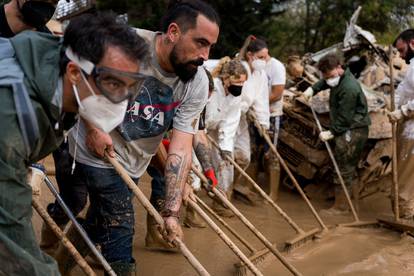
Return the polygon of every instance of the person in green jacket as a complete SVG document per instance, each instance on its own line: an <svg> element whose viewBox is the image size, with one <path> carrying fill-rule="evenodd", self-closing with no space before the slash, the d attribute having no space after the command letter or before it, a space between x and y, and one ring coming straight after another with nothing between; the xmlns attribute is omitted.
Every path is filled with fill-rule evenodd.
<svg viewBox="0 0 414 276"><path fill-rule="evenodd" d="M28 165L43 158L58 147L63 140L64 131L73 125L74 120L67 120L70 114L78 113L93 125L107 132L113 129L123 118L129 98L134 97L144 78L139 72L139 63L147 54L147 44L125 24L117 22L114 16L107 14L87 15L80 16L72 20L67 28L63 41L51 35L29 31L22 32L10 39L0 38L0 127L2 131L0 141L0 275L59 275L58 268L54 260L40 250L36 240L31 222L32 214L32 190L27 181Z"/></svg>
<svg viewBox="0 0 414 276"><path fill-rule="evenodd" d="M329 130L322 131L319 136L322 141L327 141L333 139L334 149L334 155L345 183L350 192L353 186L353 182L357 180L357 174L356 169L363 149L368 137L368 130L370 123L366 98L359 83L352 74L349 69L343 69L339 58L334 54L328 54L320 59L317 66L322 73L323 79L307 89L303 94L308 101L314 94L322 90L330 89L329 105L330 109L330 125ZM335 202L332 208L330 209L333 213L338 212L348 211L348 206L345 199L345 195L341 189L338 177L335 175L334 181L335 185Z"/></svg>

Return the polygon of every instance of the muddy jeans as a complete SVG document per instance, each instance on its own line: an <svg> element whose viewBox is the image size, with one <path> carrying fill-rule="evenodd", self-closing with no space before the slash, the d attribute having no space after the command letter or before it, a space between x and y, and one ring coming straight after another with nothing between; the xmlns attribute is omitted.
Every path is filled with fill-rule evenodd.
<svg viewBox="0 0 414 276"><path fill-rule="evenodd" d="M364 127L360 128L352 129L334 138L334 156L336 160L343 179L349 191L350 191L352 184L353 180L357 173L356 169L362 153L365 144L368 138L368 127ZM334 181L335 185L335 189L341 189L339 179L335 173Z"/></svg>
<svg viewBox="0 0 414 276"><path fill-rule="evenodd" d="M93 167L76 162L76 168L73 175L58 175L58 173L64 173L68 170L56 170L57 178L67 179L73 185L80 187L86 187L90 200L90 204L84 225L85 229L92 240L101 246L102 254L109 263L118 262L133 263L132 251L134 230L134 212L132 202L132 193L114 169L106 169ZM67 203L77 198L72 197ZM77 202L71 202L73 206Z"/></svg>

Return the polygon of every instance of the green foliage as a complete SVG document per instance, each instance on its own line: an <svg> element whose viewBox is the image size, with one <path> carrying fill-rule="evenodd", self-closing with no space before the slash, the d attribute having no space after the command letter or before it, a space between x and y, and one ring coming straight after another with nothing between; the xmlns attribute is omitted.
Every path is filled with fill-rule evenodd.
<svg viewBox="0 0 414 276"><path fill-rule="evenodd" d="M236 53L247 36L251 34L265 38L268 42L271 53L275 56L283 59L292 54L297 54L301 55L307 52L314 52L342 41L346 28L346 24L359 5L362 9L357 24L363 28L373 33L380 43L388 44L392 42L397 34L404 29L410 27L413 22L414 0L359 0L355 1L349 0L254 0L213 0L208 2L216 8L222 20L219 41L211 54L211 58L219 58L225 55L232 55ZM111 9L119 13L128 13L130 25L157 31L160 20L166 9L168 0L155 0L151 1L133 0L119 0L115 1L103 0L97 0L98 9Z"/></svg>

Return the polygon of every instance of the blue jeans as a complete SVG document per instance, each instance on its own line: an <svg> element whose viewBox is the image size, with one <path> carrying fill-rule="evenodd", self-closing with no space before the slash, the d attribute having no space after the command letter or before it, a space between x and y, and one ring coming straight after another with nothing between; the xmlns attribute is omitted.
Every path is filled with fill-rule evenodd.
<svg viewBox="0 0 414 276"><path fill-rule="evenodd" d="M109 263L115 262L130 263L135 262L132 256L132 252L134 229L134 212L132 202L132 193L114 169L110 169L98 168L82 164L77 162L75 172L70 178L73 184L86 187L89 195L90 204L84 225L85 229L92 240L101 246L102 254Z"/></svg>
<svg viewBox="0 0 414 276"><path fill-rule="evenodd" d="M131 263L133 259L132 256L132 247L134 231L134 213L132 203L132 194L116 171L112 169L105 169L93 167L76 162L76 167L72 176L71 172L72 158L67 151L67 147L63 145L60 150L54 153L56 169L56 176L61 196L75 216L84 208L88 194L90 199L90 206L87 213L86 221L84 225L85 229L92 240L101 245L103 254L108 262L120 262ZM152 183L151 202L155 208L159 207L157 202L165 197L165 184L162 172L154 167L149 166L147 171L153 178ZM48 206L48 211L55 221L61 224L66 224L68 219L61 208L57 203L53 203ZM137 182L138 178L133 180Z"/></svg>

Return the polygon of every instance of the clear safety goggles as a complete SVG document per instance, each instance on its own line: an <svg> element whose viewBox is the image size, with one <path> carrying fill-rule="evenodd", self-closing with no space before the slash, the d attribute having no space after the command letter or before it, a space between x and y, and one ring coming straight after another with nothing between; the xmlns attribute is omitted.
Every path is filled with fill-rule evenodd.
<svg viewBox="0 0 414 276"><path fill-rule="evenodd" d="M140 90L142 85L146 79L146 75L138 73L131 73L117 70L105 67L94 67L90 75L91 75L100 93L107 97L111 102L115 103L119 103L127 99L133 99L137 95Z"/></svg>
<svg viewBox="0 0 414 276"><path fill-rule="evenodd" d="M98 67L91 62L78 56L68 47L65 52L66 56L75 63L88 75L92 77L100 93L114 103L119 103L127 99L132 99L137 96L147 76L140 73L134 73L122 71L106 67Z"/></svg>

